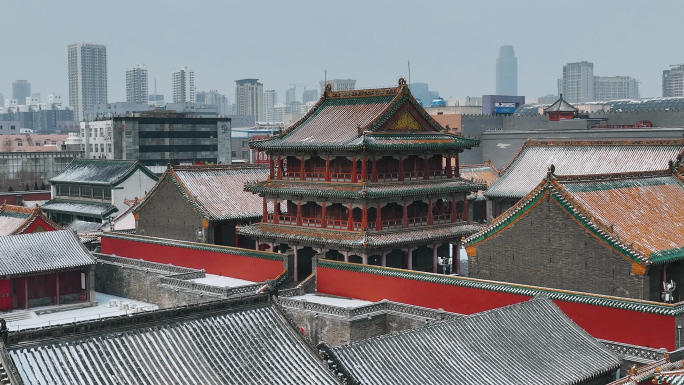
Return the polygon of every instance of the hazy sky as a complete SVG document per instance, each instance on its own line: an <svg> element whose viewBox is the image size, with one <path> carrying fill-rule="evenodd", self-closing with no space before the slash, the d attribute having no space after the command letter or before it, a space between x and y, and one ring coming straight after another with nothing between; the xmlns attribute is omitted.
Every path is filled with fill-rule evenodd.
<svg viewBox="0 0 684 385"><path fill-rule="evenodd" d="M197 90L217 89L233 102L235 79L258 77L266 89L276 89L280 103L285 101L284 91L292 82L316 88L326 69L328 78L354 78L358 87L393 86L400 76L407 76L407 60L411 60L411 82L426 82L444 97L479 96L495 92L495 60L501 45L513 44L518 61L518 94L534 97L557 92L556 80L561 76L563 64L584 60L594 62L594 74L605 76L627 75L640 79L642 96L661 96L661 74L671 64L684 63L684 51L680 42L684 4L681 0L663 1L497 1L403 1L346 0L342 1L235 1L119 0L106 2L94 0L39 1L0 0L0 33L3 37L0 52L0 91L6 98L11 97L11 82L19 78L30 81L33 91L42 93L44 102L48 93L57 92L68 98L67 44L83 41L107 44L109 102L125 100L125 70L139 64L148 64L151 94L155 76L159 93L170 99L171 71L187 65L194 70Z"/></svg>

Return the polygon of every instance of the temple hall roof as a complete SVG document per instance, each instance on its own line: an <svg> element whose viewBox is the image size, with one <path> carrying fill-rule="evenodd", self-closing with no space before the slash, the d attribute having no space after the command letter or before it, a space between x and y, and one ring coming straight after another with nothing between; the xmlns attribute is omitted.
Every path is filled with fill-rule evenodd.
<svg viewBox="0 0 684 385"><path fill-rule="evenodd" d="M56 176L50 179L50 183L70 183L87 184L109 186L116 186L137 170L141 171L153 180L157 180L157 176L144 166L137 161L133 160L103 160L75 158L63 171Z"/></svg>
<svg viewBox="0 0 684 385"><path fill-rule="evenodd" d="M456 192L468 192L486 189L486 184L479 182L473 182L461 179L443 179L441 180L427 180L379 183L372 183L367 185L354 183L340 183L278 180L264 181L245 185L245 190L256 194L281 195L291 195L309 197L361 199L365 198L369 199L391 197L412 196L426 194L450 194Z"/></svg>
<svg viewBox="0 0 684 385"><path fill-rule="evenodd" d="M684 184L680 168L673 171L668 170L637 173L594 175L555 176L550 170L540 184L515 205L500 216L488 227L465 240L471 246L485 240L500 231L532 209L538 201L547 197L554 200L583 227L628 259L643 265L663 263L684 259L684 239L680 236L684 231L684 224L681 220L684 215Z"/></svg>
<svg viewBox="0 0 684 385"><path fill-rule="evenodd" d="M157 183L138 206L132 210L134 214L144 210L145 204L152 199L163 184L172 183L203 219L211 221L246 220L259 219L263 214L263 199L257 195L244 191L244 183L267 179L269 174L268 166L256 165L205 165L201 166L170 166L161 177ZM273 212L273 202L268 203L269 212Z"/></svg>
<svg viewBox="0 0 684 385"><path fill-rule="evenodd" d="M44 204L41 209L48 212L53 212L64 213L94 217L104 218L119 210L115 206L105 202L74 201L56 198L49 201Z"/></svg>
<svg viewBox="0 0 684 385"><path fill-rule="evenodd" d="M50 228L44 230L62 229L63 228L50 220L37 206L32 208L5 204L0 205L0 236L19 234L26 230L33 223L39 219L45 222Z"/></svg>
<svg viewBox="0 0 684 385"><path fill-rule="evenodd" d="M404 229L390 230L377 232L347 231L330 229L260 223L239 228L237 232L247 236L296 242L304 242L310 244L326 244L360 249L365 248L371 249L389 246L400 246L418 244L426 244L434 242L460 238L474 233L481 229L480 225L468 222L429 226L422 226Z"/></svg>
<svg viewBox="0 0 684 385"><path fill-rule="evenodd" d="M433 323L422 327L360 341L330 349L333 363L339 363L358 383L379 385L428 384L577 384L616 371L620 365L619 357L581 329L547 298L538 297L528 301L456 319Z"/></svg>
<svg viewBox="0 0 684 385"><path fill-rule="evenodd" d="M495 181L499 179L499 172L489 161L484 164L472 165L460 165L459 169L461 178L474 181L483 182L487 186L491 186Z"/></svg>
<svg viewBox="0 0 684 385"><path fill-rule="evenodd" d="M91 255L82 245L75 233L69 230L56 230L58 231L41 232L0 237L0 277L6 278L53 271L71 269L84 266L94 265L95 261Z"/></svg>
<svg viewBox="0 0 684 385"><path fill-rule="evenodd" d="M287 384L333 385L342 383L324 366L322 361L272 305L268 305L197 317L191 320L175 321L166 318L163 324L109 332L105 331L91 336L54 339L38 346L10 348L9 354L25 384L120 384L232 384L236 385Z"/></svg>
<svg viewBox="0 0 684 385"><path fill-rule="evenodd" d="M527 140L505 169L501 170L501 178L492 184L485 194L489 198L501 198L520 199L533 190L546 173L546 165L553 164L558 175L586 175L661 170L667 167L669 161L677 158L684 148L684 141L680 140L582 141L556 140Z"/></svg>
<svg viewBox="0 0 684 385"><path fill-rule="evenodd" d="M405 81L400 78L399 87L345 91L333 91L328 87L318 102L307 114L281 134L272 138L249 142L253 148L261 150L322 150L326 151L343 150L407 150L411 149L436 150L458 150L479 145L479 139L467 138L449 133L426 112L412 96Z"/></svg>

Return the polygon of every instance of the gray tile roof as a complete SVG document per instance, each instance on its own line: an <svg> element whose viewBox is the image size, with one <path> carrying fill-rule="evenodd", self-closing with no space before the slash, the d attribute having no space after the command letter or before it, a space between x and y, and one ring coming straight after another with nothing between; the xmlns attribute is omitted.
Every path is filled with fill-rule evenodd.
<svg viewBox="0 0 684 385"><path fill-rule="evenodd" d="M71 201L60 199L52 199L43 205L41 208L44 212L53 212L68 213L76 215L81 215L101 217L105 217L119 210L115 206L108 203L91 202L85 201Z"/></svg>
<svg viewBox="0 0 684 385"><path fill-rule="evenodd" d="M678 140L609 141L571 141L557 140L553 141L537 140L528 140L511 162L502 172L502 176L490 186L485 195L490 198L502 198L521 199L534 189L546 175L548 166L553 163L556 175L589 175L661 170L667 169L669 160L675 160L684 148L684 141Z"/></svg>
<svg viewBox="0 0 684 385"><path fill-rule="evenodd" d="M67 230L57 230L59 231L41 232L28 234L7 236L0 237L0 277L9 277L29 275L58 270L74 269L83 266L95 265L93 257L81 244L79 239L74 232Z"/></svg>
<svg viewBox="0 0 684 385"><path fill-rule="evenodd" d="M137 161L133 160L101 160L76 158L59 174L50 180L51 183L75 183L84 184L107 185L112 186L117 185L138 169L152 179L157 180L156 175Z"/></svg>
<svg viewBox="0 0 684 385"><path fill-rule="evenodd" d="M618 356L606 348L571 321L549 299L537 297L529 301L457 319L435 323L420 328L369 339L332 349L333 355L356 380L363 384L383 385L424 384L576 384L617 370L620 365Z"/></svg>
<svg viewBox="0 0 684 385"><path fill-rule="evenodd" d="M77 339L57 341L36 347L12 349L9 354L25 384L163 384L233 384L237 385L288 384L340 384L319 358L272 307L261 307L214 316L124 331L113 332Z"/></svg>

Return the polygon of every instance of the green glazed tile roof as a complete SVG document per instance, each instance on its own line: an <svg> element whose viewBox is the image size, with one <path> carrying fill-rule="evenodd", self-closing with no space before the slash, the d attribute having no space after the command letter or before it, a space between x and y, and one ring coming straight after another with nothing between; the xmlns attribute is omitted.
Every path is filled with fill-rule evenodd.
<svg viewBox="0 0 684 385"><path fill-rule="evenodd" d="M410 149L429 150L458 150L479 145L479 140L474 138L465 138L444 132L443 128L423 109L411 95L406 84L401 84L396 88L387 88L336 92L326 91L316 105L302 118L281 135L263 140L249 142L252 148L260 150L275 150L279 151L298 150L334 151L339 150L406 150ZM405 105L419 115L428 123L419 130L403 133L381 134L376 131L387 122Z"/></svg>
<svg viewBox="0 0 684 385"><path fill-rule="evenodd" d="M382 231L378 232L348 231L306 227L270 224L261 223L237 228L238 233L246 236L270 239L275 239L285 242L305 242L311 244L357 248L373 249L391 246L397 247L410 245L425 244L441 241L454 241L478 231L482 226L472 223L463 222L452 224L416 227L406 229Z"/></svg>
<svg viewBox="0 0 684 385"><path fill-rule="evenodd" d="M435 283L450 286L456 286L521 295L532 297L542 294L553 300L577 303L670 316L684 315L684 303L670 304L633 299L562 290L478 279L418 272L416 271L387 268L370 265L363 265L322 259L318 261L318 266L332 269L359 272L366 274Z"/></svg>
<svg viewBox="0 0 684 385"><path fill-rule="evenodd" d="M392 183L373 183L366 185L361 184L343 183L274 180L255 183L245 185L245 190L257 194L263 194L277 196L295 196L329 198L370 199L392 197L441 194L448 195L453 193L477 191L486 189L485 184L455 179L444 179L442 180L396 182Z"/></svg>
<svg viewBox="0 0 684 385"><path fill-rule="evenodd" d="M548 176L533 191L494 221L490 226L466 239L466 244L472 246L487 239L521 217L545 196L555 201L582 226L626 258L643 265L667 263L684 259L684 241L681 237L684 225L681 220L684 215L684 184L678 175L673 175L669 170L660 172L599 175L567 176Z"/></svg>
<svg viewBox="0 0 684 385"><path fill-rule="evenodd" d="M153 180L157 180L157 176L144 166L137 161L131 160L102 160L75 158L62 172L50 180L51 184L60 183L71 183L114 186L120 183L137 170L139 170Z"/></svg>

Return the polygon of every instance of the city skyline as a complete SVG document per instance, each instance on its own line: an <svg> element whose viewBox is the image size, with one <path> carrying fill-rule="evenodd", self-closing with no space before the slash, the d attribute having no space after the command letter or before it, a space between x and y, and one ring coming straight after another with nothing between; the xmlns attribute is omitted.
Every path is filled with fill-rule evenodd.
<svg viewBox="0 0 684 385"><path fill-rule="evenodd" d="M109 101L125 101L125 70L139 63L148 64L150 79L159 78L158 92L171 99L171 83L165 80L173 70L188 65L196 72L196 89L213 89L232 96L236 79L259 78L266 88L282 93L293 83L315 83L325 77L358 79L357 88L394 85L399 77L408 77L407 61L411 59L411 82L428 83L444 97L478 96L495 93L495 58L501 45L514 45L518 61L518 94L533 98L554 92L565 63L584 61L593 62L598 73L639 78L642 97L661 96L661 71L684 61L684 55L672 49L665 39L652 39L634 29L617 29L608 22L571 30L572 39L586 43L558 46L556 30L567 36L570 26L559 25L557 15L566 12L563 6L534 1L527 7L509 7L506 12L490 12L481 5L468 3L445 3L439 13L411 12L412 24L437 26L437 37L415 34L399 37L395 28L382 27L378 21L398 20L406 17L409 2L375 2L370 4L354 1L343 4L301 2L285 5L273 1L260 6L248 3L230 4L206 2L213 9L211 13L179 13L174 11L181 3L152 1L135 4L136 13L127 12L133 4L123 0L107 11L110 16L133 24L146 26L156 33L141 35L134 29L84 29L77 25L62 25L58 34L51 30L54 20L68 16L83 20L97 19L102 16L97 5L77 0L66 4L47 4L31 1L26 4L0 2L0 12L16 16L6 20L5 30L22 30L22 20L32 20L32 27L18 39L7 40L7 52L13 52L12 60L0 62L0 94L11 95L11 82L27 78L36 92L68 94L67 63L64 47L71 43L83 41L107 45L108 52ZM676 34L675 8L684 8L684 4L673 3L668 7L654 7L634 1L618 8L613 5L580 1L577 9L589 9L598 15L609 14L621 22L659 30L663 35ZM173 26L193 24L229 32L247 29L254 21L239 15L258 14L259 23L287 26L292 34L303 37L301 45L274 46L266 55L278 60L262 60L264 43L271 38L258 32L245 39L222 39L192 34ZM319 14L334 14L341 20L353 19L362 24L377 25L368 32L330 28L328 20ZM498 9L505 2L494 2L490 9ZM640 56L649 60L634 60L638 46ZM286 20L297 19L307 22L286 24Z"/></svg>

